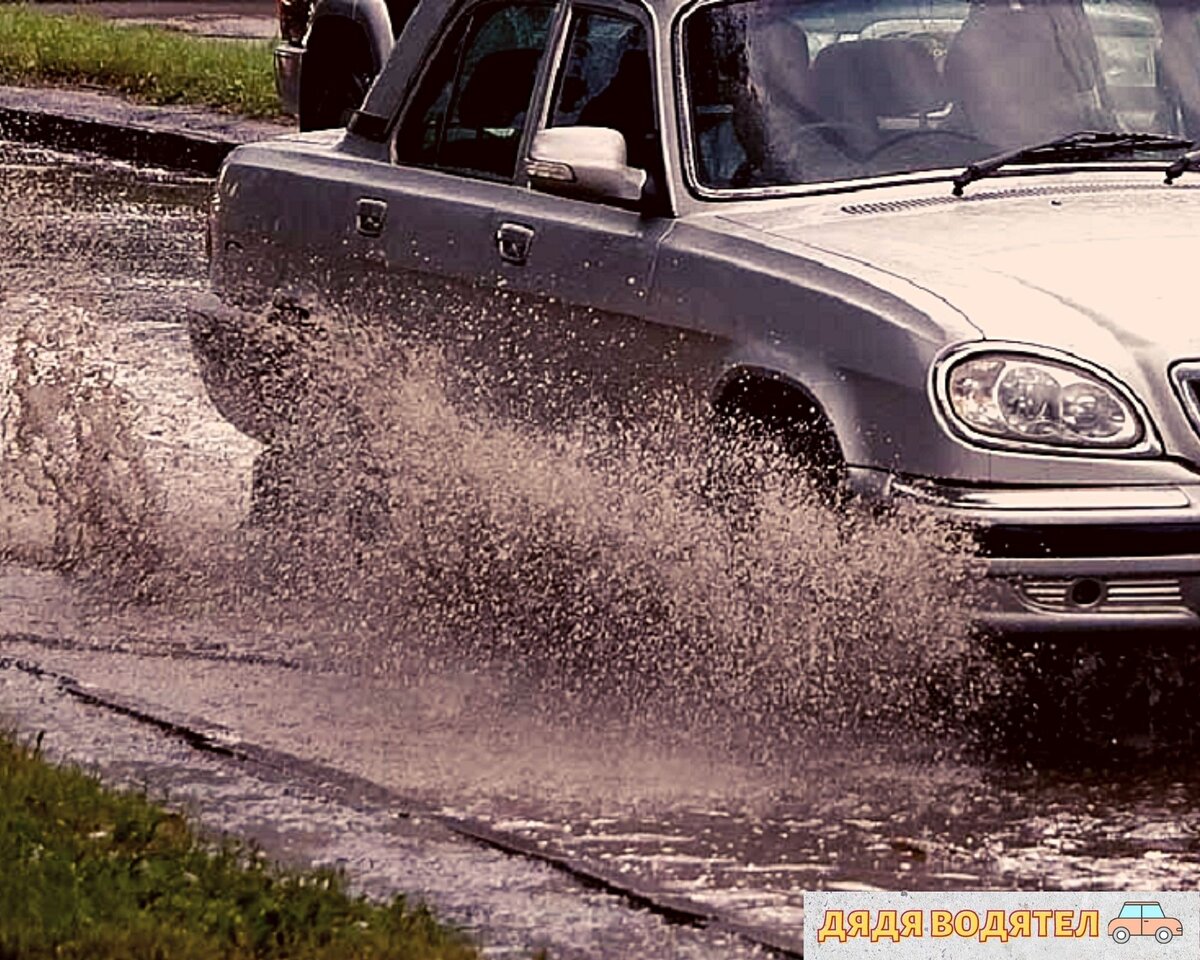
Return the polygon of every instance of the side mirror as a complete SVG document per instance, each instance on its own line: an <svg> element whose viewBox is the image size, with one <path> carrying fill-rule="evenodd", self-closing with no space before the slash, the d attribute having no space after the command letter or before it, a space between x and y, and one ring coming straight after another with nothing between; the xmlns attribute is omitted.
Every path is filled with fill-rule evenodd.
<svg viewBox="0 0 1200 960"><path fill-rule="evenodd" d="M629 201L640 201L647 178L646 171L628 166L626 142L623 135L616 130L600 127L573 126L544 129L536 134L526 169L534 186L545 191L595 199Z"/></svg>

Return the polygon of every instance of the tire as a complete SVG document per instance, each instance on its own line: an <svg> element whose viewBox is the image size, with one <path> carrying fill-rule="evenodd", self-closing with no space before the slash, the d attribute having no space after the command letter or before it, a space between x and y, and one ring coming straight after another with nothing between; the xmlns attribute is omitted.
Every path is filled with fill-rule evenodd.
<svg viewBox="0 0 1200 960"><path fill-rule="evenodd" d="M712 430L713 442L705 488L706 497L731 514L754 502L763 483L759 472L762 454L775 468L803 478L819 502L836 509L845 499L845 464L840 445L830 425L814 403L798 391L781 392L772 384L761 394L751 386L732 396L729 402L716 410Z"/></svg>
<svg viewBox="0 0 1200 960"><path fill-rule="evenodd" d="M1119 944L1123 944L1129 941L1130 935L1129 930L1123 927L1119 927L1112 932L1112 939Z"/></svg>
<svg viewBox="0 0 1200 960"><path fill-rule="evenodd" d="M1159 943L1166 944L1172 941L1173 935L1169 928L1161 927L1155 932L1155 938Z"/></svg>
<svg viewBox="0 0 1200 960"><path fill-rule="evenodd" d="M360 107L375 77L376 72L365 41L356 27L330 27L310 41L301 80L299 128L303 131L343 128L347 125L353 112Z"/></svg>

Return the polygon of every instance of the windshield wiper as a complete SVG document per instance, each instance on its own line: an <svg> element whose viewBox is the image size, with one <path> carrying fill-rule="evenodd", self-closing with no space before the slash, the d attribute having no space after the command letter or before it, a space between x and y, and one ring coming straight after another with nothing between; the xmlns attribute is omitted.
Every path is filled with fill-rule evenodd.
<svg viewBox="0 0 1200 960"><path fill-rule="evenodd" d="M1165 172L1165 183L1169 185L1181 177L1184 173L1200 169L1200 149L1188 151L1168 166Z"/></svg>
<svg viewBox="0 0 1200 960"><path fill-rule="evenodd" d="M978 180L991 176L1006 165L1024 163L1102 160L1114 156L1144 151L1187 150L1195 146L1195 141L1157 134L1087 131L1081 131L1045 142L1008 151L969 165L953 180L953 194L961 197L966 186Z"/></svg>

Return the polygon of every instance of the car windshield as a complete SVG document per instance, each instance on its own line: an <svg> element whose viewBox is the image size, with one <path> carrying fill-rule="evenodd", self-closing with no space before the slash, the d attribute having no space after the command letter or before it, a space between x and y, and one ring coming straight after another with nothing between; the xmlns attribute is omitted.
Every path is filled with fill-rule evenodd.
<svg viewBox="0 0 1200 960"><path fill-rule="evenodd" d="M690 127L691 173L700 188L724 190L801 185L933 170L954 170L994 155L1082 131L1151 132L1200 140L1200 0L926 0L738 0L700 5L681 24Z"/></svg>

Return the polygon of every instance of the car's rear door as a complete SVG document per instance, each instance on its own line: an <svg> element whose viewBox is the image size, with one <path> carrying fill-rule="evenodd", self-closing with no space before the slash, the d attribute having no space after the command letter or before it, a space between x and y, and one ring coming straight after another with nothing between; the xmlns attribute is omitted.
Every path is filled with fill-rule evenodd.
<svg viewBox="0 0 1200 960"><path fill-rule="evenodd" d="M560 8L542 0L488 0L468 5L446 26L429 55L398 119L391 146L393 166L363 186L357 199L357 248L376 279L382 278L388 299L380 306L404 335L442 353L457 388L482 396L478 388L496 384L495 361L517 320L499 281L494 212L509 205L512 193L524 190L514 183L530 109Z"/></svg>

